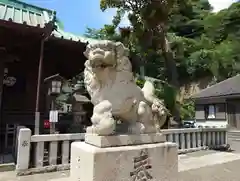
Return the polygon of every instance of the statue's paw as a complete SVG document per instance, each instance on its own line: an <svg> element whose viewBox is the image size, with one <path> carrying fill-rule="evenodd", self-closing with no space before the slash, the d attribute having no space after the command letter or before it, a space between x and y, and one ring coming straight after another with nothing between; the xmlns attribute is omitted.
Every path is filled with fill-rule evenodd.
<svg viewBox="0 0 240 181"><path fill-rule="evenodd" d="M90 126L91 127L87 127L86 132L87 133L92 134L96 134L100 136L104 136L111 135L115 133L116 123L114 119L110 118L104 118L99 124Z"/></svg>
<svg viewBox="0 0 240 181"><path fill-rule="evenodd" d="M97 134L97 130L94 126L90 126L86 128L86 133L93 134Z"/></svg>
<svg viewBox="0 0 240 181"><path fill-rule="evenodd" d="M145 132L145 128L143 124L139 122L138 122L134 124L131 124L128 128L128 132L134 134L143 134Z"/></svg>
<svg viewBox="0 0 240 181"><path fill-rule="evenodd" d="M144 134L145 133L156 133L157 131L157 129L155 125L147 125L149 126L145 126Z"/></svg>

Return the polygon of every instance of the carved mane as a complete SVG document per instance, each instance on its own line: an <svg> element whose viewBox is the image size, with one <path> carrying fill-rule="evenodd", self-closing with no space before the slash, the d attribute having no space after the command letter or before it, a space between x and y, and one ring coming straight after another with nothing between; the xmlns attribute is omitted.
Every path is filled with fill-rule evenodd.
<svg viewBox="0 0 240 181"><path fill-rule="evenodd" d="M109 86L116 83L114 82L122 78L120 77L124 77L124 81L132 81L133 79L132 70L132 66L130 61L128 57L129 53L128 49L126 49L122 43L118 42L117 43L106 40L102 41L100 41L94 44L88 44L84 53L84 54L88 59L85 63L84 76L84 80L85 86L88 92L93 99L94 95L101 91L101 89L108 85ZM107 77L103 79L107 79L106 80L102 80L93 72L93 68L91 66L89 58L91 51L93 51L97 49L101 49L101 50L114 52L116 64L115 67L106 69L104 70L110 69L110 73L106 73ZM126 79L126 75L130 75L128 79ZM104 85L102 81L106 81Z"/></svg>
<svg viewBox="0 0 240 181"><path fill-rule="evenodd" d="M122 43L117 42L117 43L109 41L100 41L96 43L88 45L84 54L89 59L85 62L84 77L84 82L87 90L91 97L91 101L94 106L93 116L91 118L93 125L87 129L87 133L96 133L100 135L109 135L115 132L116 124L114 117L122 121L126 121L128 126L132 133L141 133L145 132L147 133L156 132L156 125L160 128L162 124L165 113L164 111L164 107L159 99L154 94L154 88L153 84L149 82L145 82L143 90L137 86L134 80L131 63L128 57L129 53Z"/></svg>

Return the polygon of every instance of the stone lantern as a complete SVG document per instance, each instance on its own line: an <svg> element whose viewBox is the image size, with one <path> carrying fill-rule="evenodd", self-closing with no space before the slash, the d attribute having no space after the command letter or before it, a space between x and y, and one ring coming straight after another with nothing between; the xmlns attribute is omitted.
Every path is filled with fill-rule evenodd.
<svg viewBox="0 0 240 181"><path fill-rule="evenodd" d="M61 93L62 89L62 85L64 80L65 79L58 74L51 76L46 78L45 80L44 78L44 82L46 82L48 87L48 95L53 96L57 96Z"/></svg>
<svg viewBox="0 0 240 181"><path fill-rule="evenodd" d="M58 113L56 109L56 104L55 104L57 96L59 96L59 93L60 95L62 91L62 87L64 80L65 79L58 74L54 74L56 75L53 75L44 79L45 84L46 83L48 90L48 95L51 101L51 109L49 117L50 121L50 133L53 134L55 133L55 124L58 120Z"/></svg>

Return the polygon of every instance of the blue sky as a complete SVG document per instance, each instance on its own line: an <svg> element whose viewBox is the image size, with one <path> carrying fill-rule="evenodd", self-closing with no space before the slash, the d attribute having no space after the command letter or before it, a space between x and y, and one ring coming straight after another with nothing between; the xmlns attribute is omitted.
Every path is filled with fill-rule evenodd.
<svg viewBox="0 0 240 181"><path fill-rule="evenodd" d="M115 14L115 10L109 10L106 12L101 12L99 5L100 0L23 0L24 2L50 9L57 11L57 15L59 19L63 22L65 31L71 32L77 34L83 34L85 31L87 26L93 28L101 28L105 24L110 23L114 14ZM208 0L212 5L216 11L218 11L229 6L230 4L236 0ZM126 17L121 24L124 25L128 23Z"/></svg>
<svg viewBox="0 0 240 181"><path fill-rule="evenodd" d="M85 32L87 25L88 27L99 28L103 26L101 25L111 22L112 17L114 13L114 10L110 10L104 13L100 11L99 4L100 0L23 0L24 2L57 11L57 17L63 22L65 31L67 31L78 34L82 34Z"/></svg>

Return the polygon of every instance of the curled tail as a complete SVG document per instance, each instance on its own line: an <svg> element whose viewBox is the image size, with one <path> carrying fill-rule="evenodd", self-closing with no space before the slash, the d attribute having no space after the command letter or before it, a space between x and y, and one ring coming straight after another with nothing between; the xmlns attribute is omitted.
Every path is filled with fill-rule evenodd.
<svg viewBox="0 0 240 181"><path fill-rule="evenodd" d="M152 104L154 102L155 98L155 90L154 86L150 81L146 81L143 88L142 89L143 95L144 93L144 98L150 103Z"/></svg>
<svg viewBox="0 0 240 181"><path fill-rule="evenodd" d="M153 115L153 120L158 131L160 131L161 128L165 123L167 119L167 114L168 116L169 112L166 108L163 102L155 96L155 90L154 86L150 81L146 81L143 88L142 89L143 95L144 93L144 98L150 103Z"/></svg>

